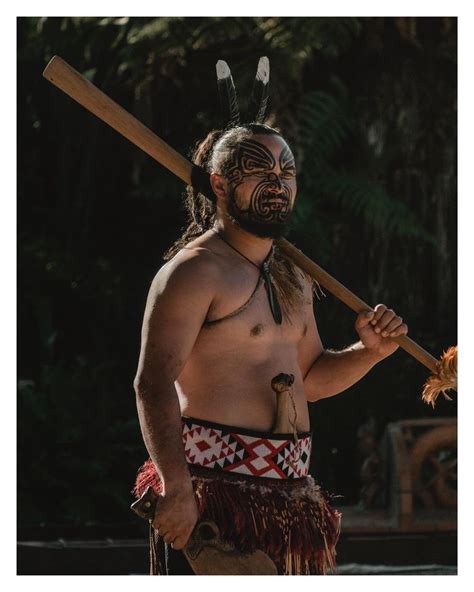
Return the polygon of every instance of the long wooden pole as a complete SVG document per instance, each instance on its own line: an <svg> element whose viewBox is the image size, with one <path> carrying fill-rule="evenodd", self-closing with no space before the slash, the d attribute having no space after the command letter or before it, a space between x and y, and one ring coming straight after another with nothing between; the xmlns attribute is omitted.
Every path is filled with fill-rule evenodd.
<svg viewBox="0 0 474 592"><path fill-rule="evenodd" d="M191 184L192 163L168 145L153 132L104 93L58 56L53 56L43 73L44 77L84 107L172 172L187 184ZM372 310L371 307L285 239L278 239L279 249L290 258L304 271L356 313ZM393 339L405 350L434 373L437 371L438 362L433 356L409 337L404 335Z"/></svg>

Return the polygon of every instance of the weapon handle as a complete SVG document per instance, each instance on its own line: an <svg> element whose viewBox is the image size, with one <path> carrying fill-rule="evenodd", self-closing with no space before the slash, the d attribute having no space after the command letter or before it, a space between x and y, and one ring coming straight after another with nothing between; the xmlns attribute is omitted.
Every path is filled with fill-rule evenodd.
<svg viewBox="0 0 474 592"><path fill-rule="evenodd" d="M130 507L137 515L149 521L152 521L154 517L156 508L159 498L159 497L153 490L151 486L149 486L138 500L135 501Z"/></svg>
<svg viewBox="0 0 474 592"><path fill-rule="evenodd" d="M290 400L290 390L294 381L294 375L282 373L274 377L271 382L271 387L275 394L276 398L276 417L272 429L272 433L281 434L288 434L294 432L294 427L291 423L289 418Z"/></svg>
<svg viewBox="0 0 474 592"><path fill-rule="evenodd" d="M280 251L293 260L296 265L321 284L325 288L355 312L358 314L374 309L342 284L304 254L292 244L285 239L278 239L278 245ZM410 354L434 373L437 372L438 361L427 351L406 335L403 335L394 339L398 344L402 348Z"/></svg>
<svg viewBox="0 0 474 592"><path fill-rule="evenodd" d="M293 432L293 427L290 422L289 417L290 404L289 397L289 391L282 392L276 393L277 404L276 409L276 418L272 429L272 433L279 434L289 434Z"/></svg>
<svg viewBox="0 0 474 592"><path fill-rule="evenodd" d="M43 73L44 77L84 107L164 166L189 185L191 181L192 164L149 129L58 56L54 56L47 65Z"/></svg>

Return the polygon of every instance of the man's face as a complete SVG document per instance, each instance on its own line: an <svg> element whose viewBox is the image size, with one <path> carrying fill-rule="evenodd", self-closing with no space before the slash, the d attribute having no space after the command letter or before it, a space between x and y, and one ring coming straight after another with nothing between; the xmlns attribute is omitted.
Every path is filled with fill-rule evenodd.
<svg viewBox="0 0 474 592"><path fill-rule="evenodd" d="M227 207L227 213L230 218L245 230L260 237L277 238L284 235L291 217L296 193L296 171L294 158L287 144L281 137L274 135L259 135L242 141L236 153L235 160L225 177L229 187Z"/></svg>

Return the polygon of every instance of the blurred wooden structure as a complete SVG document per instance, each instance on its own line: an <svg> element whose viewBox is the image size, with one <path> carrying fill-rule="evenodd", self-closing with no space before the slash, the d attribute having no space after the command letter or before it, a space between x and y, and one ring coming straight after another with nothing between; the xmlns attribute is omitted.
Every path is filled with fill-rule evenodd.
<svg viewBox="0 0 474 592"><path fill-rule="evenodd" d="M389 423L377 449L367 456L361 470L361 479L366 481L359 506L344 507L342 528L344 533L369 533L394 532L405 533L454 532L457 528L457 422L455 418L424 418Z"/></svg>

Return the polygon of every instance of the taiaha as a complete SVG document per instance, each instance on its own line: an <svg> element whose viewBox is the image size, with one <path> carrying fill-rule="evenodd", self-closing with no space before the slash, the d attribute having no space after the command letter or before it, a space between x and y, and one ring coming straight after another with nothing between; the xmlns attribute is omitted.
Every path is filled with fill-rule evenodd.
<svg viewBox="0 0 474 592"><path fill-rule="evenodd" d="M176 175L187 184L196 187L211 200L216 201L209 184L209 174L200 167L194 165L168 145L149 129L111 99L58 56L53 56L42 75L68 95ZM457 347L450 347L438 361L408 336L404 335L393 339L406 351L431 371L432 375L425 384L422 397L425 402L434 406L437 397L441 394L448 399L447 391L457 389ZM358 314L372 310L370 306L344 286L285 239L279 239L277 243L279 250L316 281ZM239 121L240 117L235 90L228 66L222 61L223 83L229 92L229 122ZM226 68L227 67L230 80L226 80ZM262 94L266 106L265 92Z"/></svg>

